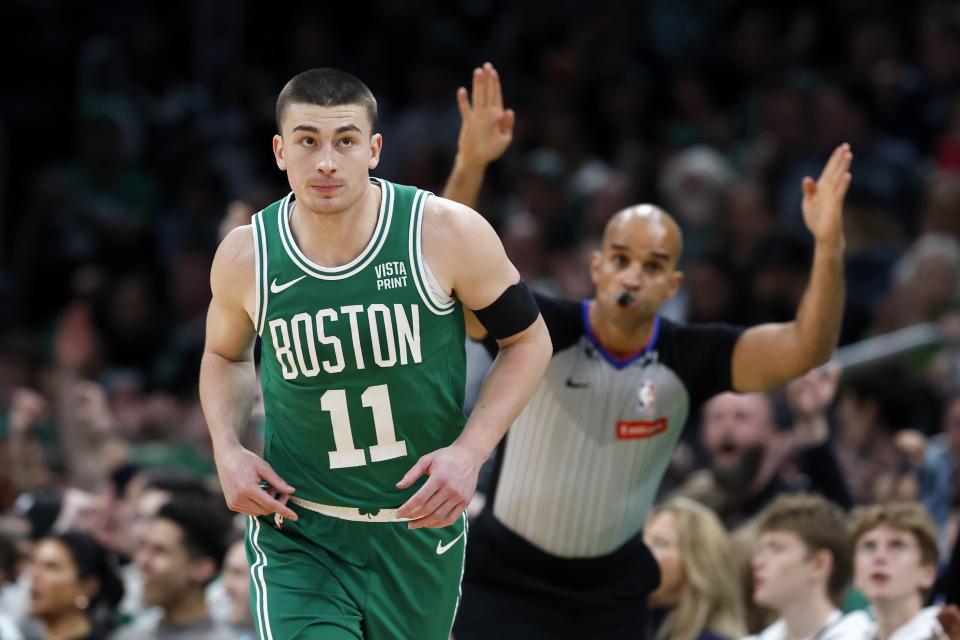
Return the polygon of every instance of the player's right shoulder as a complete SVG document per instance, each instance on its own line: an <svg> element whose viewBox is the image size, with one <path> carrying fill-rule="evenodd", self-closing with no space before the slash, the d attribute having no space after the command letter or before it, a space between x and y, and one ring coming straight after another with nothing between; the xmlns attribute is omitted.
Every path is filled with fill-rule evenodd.
<svg viewBox="0 0 960 640"><path fill-rule="evenodd" d="M230 297L237 296L241 299L245 298L247 292L253 290L255 277L255 254L253 228L250 224L234 228L225 236L217 250L211 270L211 285L214 295L226 295Z"/></svg>
<svg viewBox="0 0 960 640"><path fill-rule="evenodd" d="M239 266L246 262L253 266L255 257L254 253L253 234L253 228L252 224L248 224L236 227L227 234L222 241L217 251L217 258L222 258L228 260L231 264Z"/></svg>

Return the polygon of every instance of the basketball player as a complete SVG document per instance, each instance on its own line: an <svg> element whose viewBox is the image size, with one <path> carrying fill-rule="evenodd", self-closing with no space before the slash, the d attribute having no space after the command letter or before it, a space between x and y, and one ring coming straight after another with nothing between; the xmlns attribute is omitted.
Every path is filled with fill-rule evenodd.
<svg viewBox="0 0 960 640"><path fill-rule="evenodd" d="M689 414L713 394L732 389L743 392L774 388L827 360L836 345L844 302L842 202L850 182L851 152L846 144L835 149L817 182L807 177L802 183L804 221L817 242L810 281L794 321L745 329L719 325L691 326L675 323L657 315L662 304L676 293L683 279L677 268L683 236L673 218L653 204L632 206L613 216L605 230L601 249L593 254L590 270L597 292L592 300L570 301L536 295L551 336L555 352L544 377L501 445L486 505L472 528L461 608L454 629L456 640L530 638L636 638L645 625L645 597L660 581L657 565L641 540L644 521ZM468 205L476 200L486 165L501 155L510 142L514 113L503 109L499 80L492 66L474 70L472 105L464 88L457 95L463 121L456 162L444 195ZM468 322L468 333L477 340L487 336L481 324Z"/></svg>
<svg viewBox="0 0 960 640"><path fill-rule="evenodd" d="M549 337L534 301L489 225L475 211L410 187L370 178L369 171L377 166L383 142L376 130L376 101L368 88L355 77L335 69L314 69L297 75L281 90L276 107L278 134L272 139L276 163L286 173L293 192L253 216L252 224L232 231L218 249L211 272L212 295L200 379L201 399L212 437L219 476L229 508L248 515L247 552L251 567L251 603L259 637L270 639L447 639L458 599L465 544L465 508L475 490L478 471L531 394L550 357ZM464 418L464 306L473 310L502 348L469 421ZM248 421L254 396L254 340L259 336L262 346L261 372L266 418L264 460L239 445L236 432Z"/></svg>

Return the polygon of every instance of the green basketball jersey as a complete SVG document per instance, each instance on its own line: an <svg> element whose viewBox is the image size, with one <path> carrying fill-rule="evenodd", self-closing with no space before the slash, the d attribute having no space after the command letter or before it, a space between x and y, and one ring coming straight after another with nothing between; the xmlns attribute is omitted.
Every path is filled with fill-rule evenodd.
<svg viewBox="0 0 960 640"><path fill-rule="evenodd" d="M290 227L293 193L253 216L257 282L255 327L262 340L261 379L266 413L265 458L302 498L325 504L375 509L399 507L421 484L401 492L394 486L422 455L451 444L461 432L466 420L462 410L465 379L464 322L461 304L438 290L421 253L421 227L427 192L377 179L370 180L381 189L381 204L376 228L366 249L347 265L327 268L309 261L297 246Z"/></svg>

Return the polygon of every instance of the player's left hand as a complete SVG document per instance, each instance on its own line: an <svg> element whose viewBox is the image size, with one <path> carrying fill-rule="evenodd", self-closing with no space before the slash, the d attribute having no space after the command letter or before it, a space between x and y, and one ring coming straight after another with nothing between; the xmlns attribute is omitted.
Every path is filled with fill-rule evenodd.
<svg viewBox="0 0 960 640"><path fill-rule="evenodd" d="M467 507L475 492L482 460L478 460L476 454L464 447L455 444L422 456L397 485L400 490L411 486L421 475L427 475L428 479L418 491L398 509L397 516L410 519L409 528L441 528L453 524Z"/></svg>
<svg viewBox="0 0 960 640"><path fill-rule="evenodd" d="M842 213L843 201L852 179L849 171L853 157L848 143L843 143L833 151L818 180L814 181L811 177L804 177L802 184L803 193L802 208L804 222L818 243L842 246Z"/></svg>

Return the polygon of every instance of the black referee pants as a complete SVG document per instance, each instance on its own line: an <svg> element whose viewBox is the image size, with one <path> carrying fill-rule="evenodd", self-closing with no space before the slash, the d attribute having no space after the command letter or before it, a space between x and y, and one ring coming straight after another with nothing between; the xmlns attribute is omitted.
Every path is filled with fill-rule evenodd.
<svg viewBox="0 0 960 640"><path fill-rule="evenodd" d="M565 640L641 639L647 627L647 595L659 585L660 575L656 562L639 535L609 555L585 559L558 558L531 545L498 522L486 508L470 526L461 601L454 627L454 640Z"/></svg>

